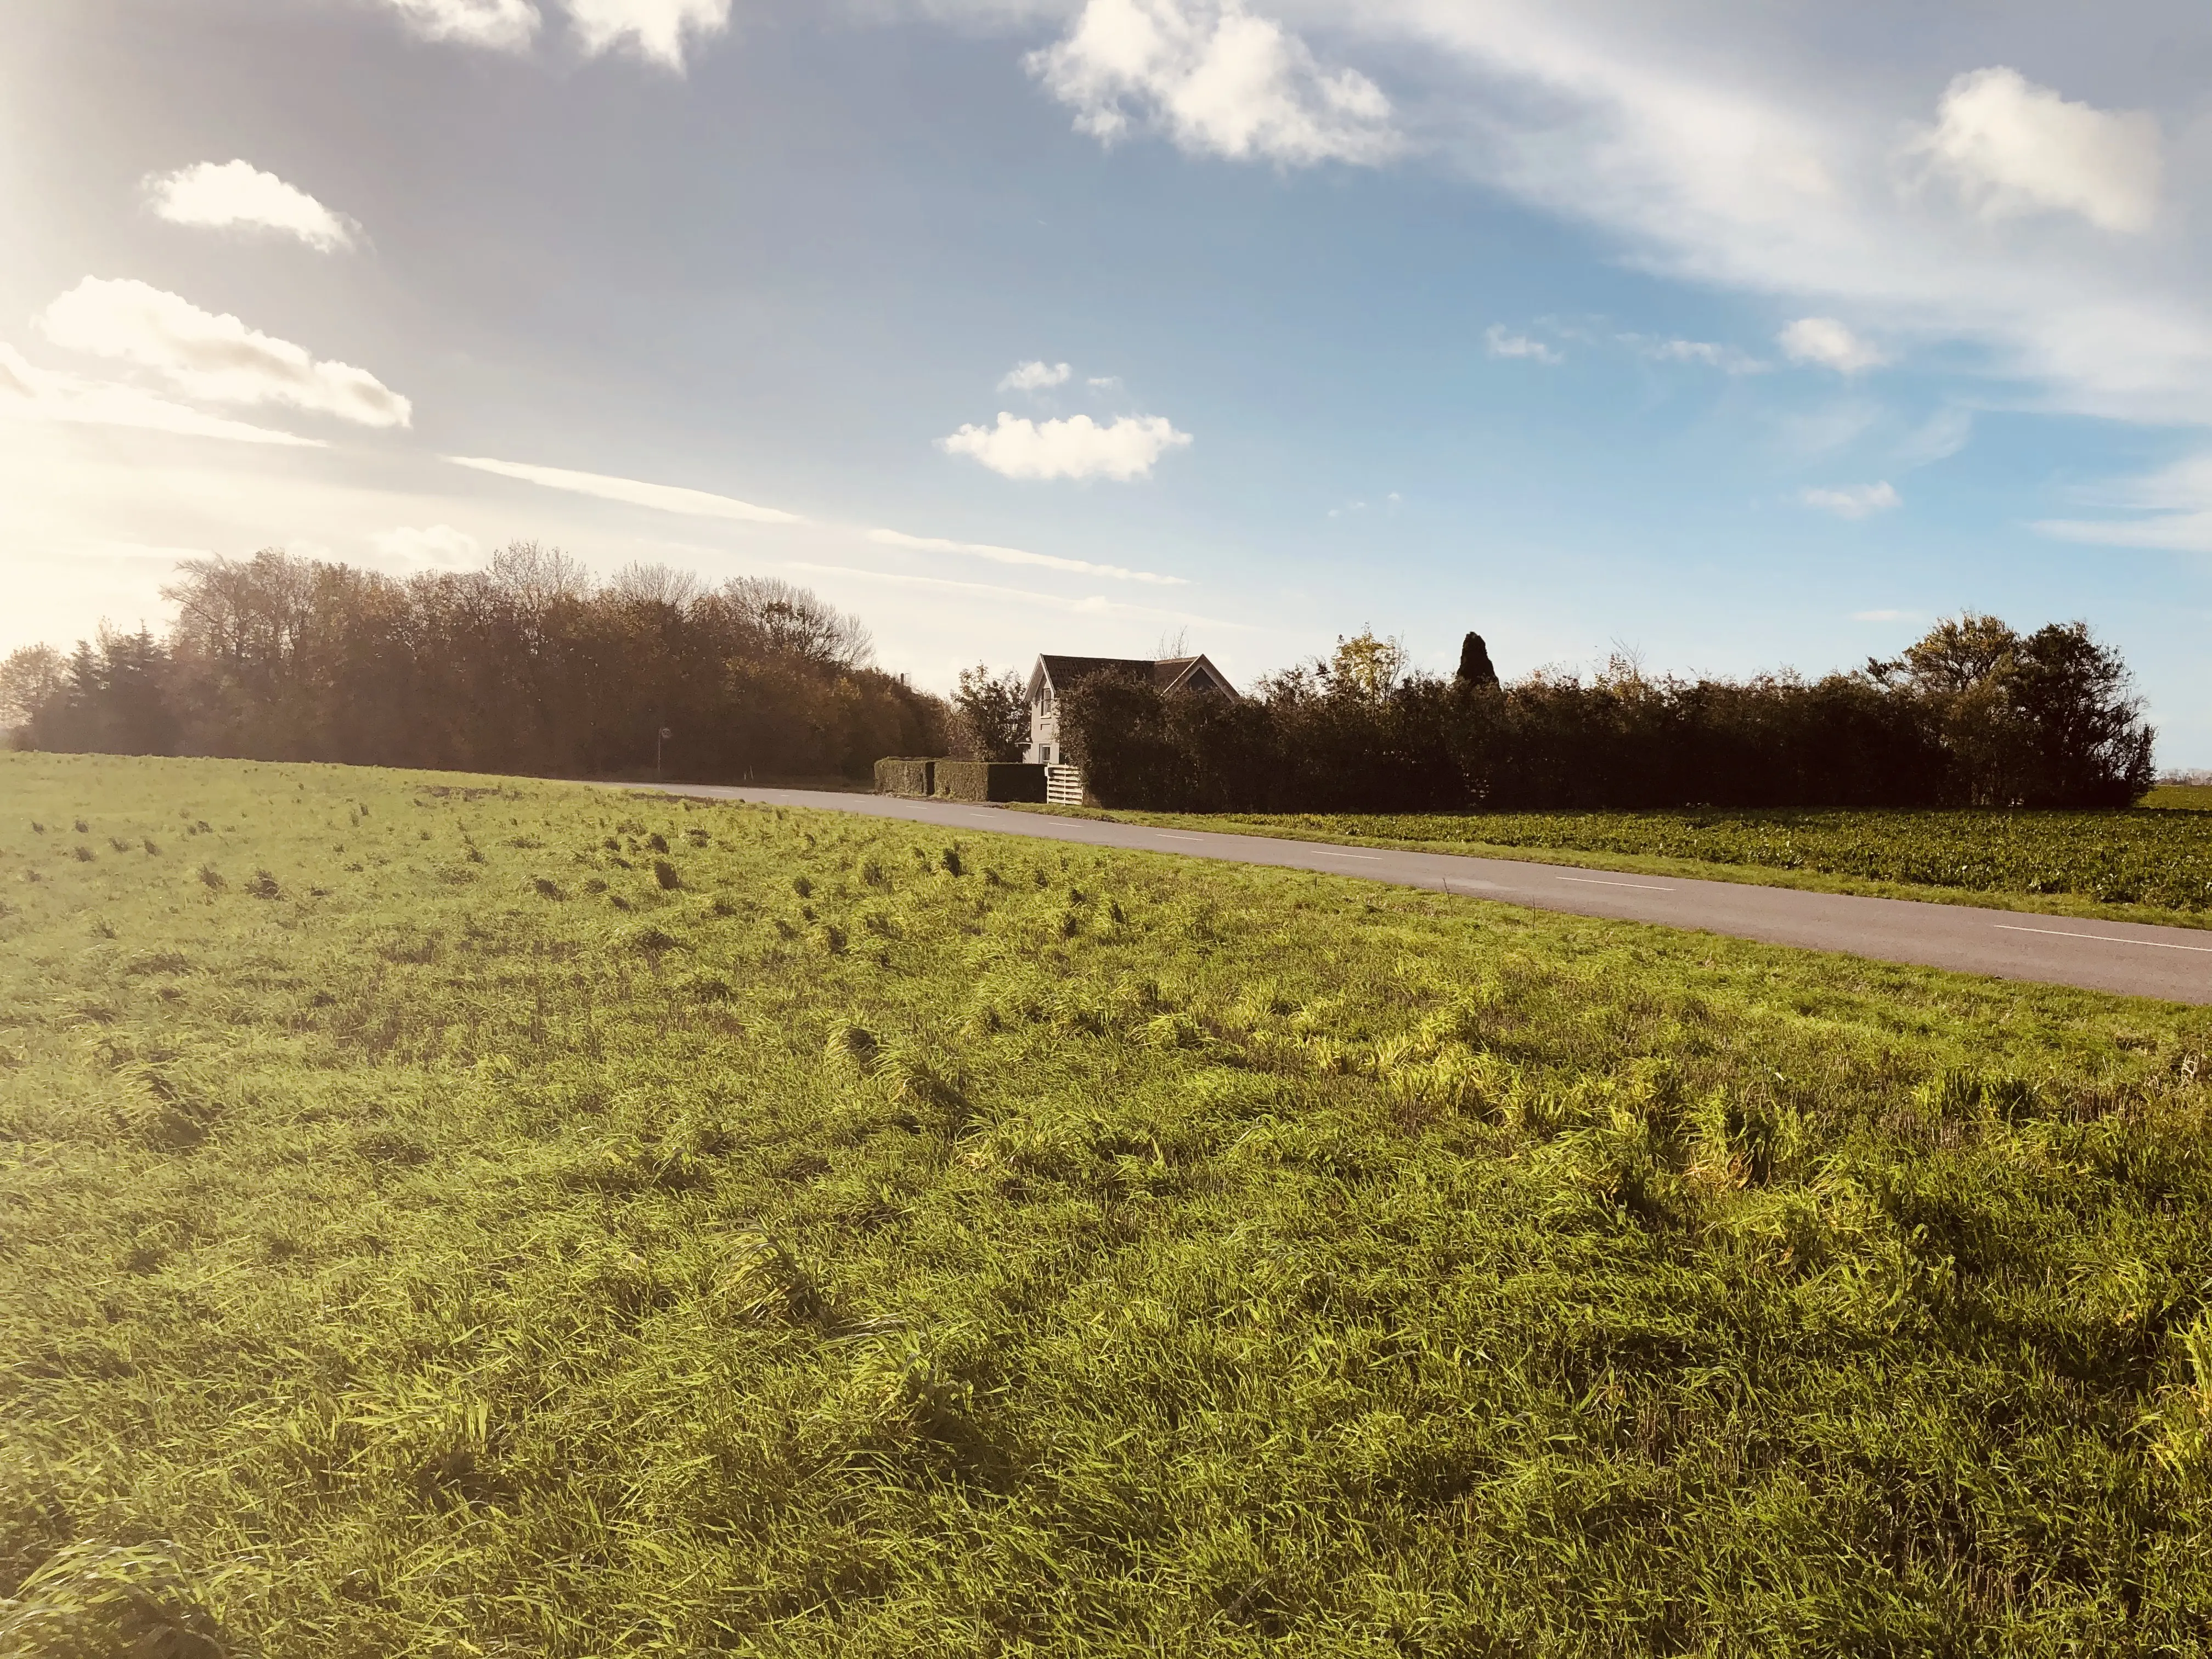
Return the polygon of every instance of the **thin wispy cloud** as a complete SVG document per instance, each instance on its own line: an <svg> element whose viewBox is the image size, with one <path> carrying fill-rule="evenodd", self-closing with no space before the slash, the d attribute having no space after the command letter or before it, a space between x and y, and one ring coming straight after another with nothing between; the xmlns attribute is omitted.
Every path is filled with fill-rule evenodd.
<svg viewBox="0 0 2212 1659"><path fill-rule="evenodd" d="M2085 544L2191 552L2212 552L2212 453L2187 457L2144 476L2119 481L2083 494L2088 505L2106 509L2107 516L2083 519L2050 519L2035 521L2033 529L2053 538ZM2113 510L2126 514L2126 517L2108 516Z"/></svg>
<svg viewBox="0 0 2212 1659"><path fill-rule="evenodd" d="M698 489L572 470L477 457L448 456L444 459L453 465L554 489L689 516L776 525L802 525L809 521L800 515Z"/></svg>
<svg viewBox="0 0 2212 1659"><path fill-rule="evenodd" d="M1616 337L1620 343L1652 362L1698 364L1733 376L1765 373L1771 365L1733 346L1717 343L1680 338L1661 338L1628 332Z"/></svg>
<svg viewBox="0 0 2212 1659"><path fill-rule="evenodd" d="M1156 462L1166 453L1191 445L1192 435L1177 430L1164 416L1121 416L1103 427L1084 415L1040 422L1001 411L995 427L967 424L939 442L946 453L968 457L1006 477L1027 480L1107 478L1124 483L1149 476Z"/></svg>
<svg viewBox="0 0 2212 1659"><path fill-rule="evenodd" d="M579 471L482 458L448 456L447 461L459 466L546 488L684 516L775 526L803 526L826 534L855 534L877 545L922 553L945 554L1164 586L1188 585L1183 578L990 544L915 535L885 527L862 528L822 520L704 490Z"/></svg>
<svg viewBox="0 0 2212 1659"><path fill-rule="evenodd" d="M1491 356L1504 359L1521 359L1553 365L1565 362L1565 355L1545 342L1494 323L1485 331L1486 349Z"/></svg>
<svg viewBox="0 0 2212 1659"><path fill-rule="evenodd" d="M1802 505L1849 520L1858 520L1901 507L1901 496L1887 481L1868 484L1838 488L1809 488L1801 491L1797 498Z"/></svg>
<svg viewBox="0 0 2212 1659"><path fill-rule="evenodd" d="M435 525L421 528L402 526L373 534L368 538L372 547L387 560L402 564L447 568L465 568L476 564L483 550L475 538L449 526Z"/></svg>
<svg viewBox="0 0 2212 1659"><path fill-rule="evenodd" d="M223 163L203 162L165 174L149 176L144 185L152 212L169 223L208 228L246 228L289 236L321 252L352 247L356 228L308 193L241 159Z"/></svg>
<svg viewBox="0 0 2212 1659"><path fill-rule="evenodd" d="M1072 614L1171 621L1212 629L1254 631L1251 625L1161 608L1112 600L1100 594L1079 599L966 580L794 560L786 568L808 574L835 575L891 585L999 597Z"/></svg>
<svg viewBox="0 0 2212 1659"><path fill-rule="evenodd" d="M185 396L209 401L247 404L279 404L376 428L405 427L411 422L411 404L367 371L341 362L318 360L302 347L250 328L234 315L209 313L175 295L140 282L88 277L46 307L38 322L46 338L63 349L139 365L159 373Z"/></svg>
<svg viewBox="0 0 2212 1659"><path fill-rule="evenodd" d="M878 528L866 532L867 539L877 544L920 551L957 554L1013 565L1025 565L1131 581L1168 586L1188 585L1182 578L992 544L909 535L890 529Z"/></svg>

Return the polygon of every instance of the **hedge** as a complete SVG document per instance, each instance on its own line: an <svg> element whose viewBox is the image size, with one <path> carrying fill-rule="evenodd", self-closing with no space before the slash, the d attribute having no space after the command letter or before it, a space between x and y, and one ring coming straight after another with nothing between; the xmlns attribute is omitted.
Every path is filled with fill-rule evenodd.
<svg viewBox="0 0 2212 1659"><path fill-rule="evenodd" d="M875 763L876 791L880 793L1000 803L1042 803L1046 799L1046 768L1036 764L911 757L885 757Z"/></svg>

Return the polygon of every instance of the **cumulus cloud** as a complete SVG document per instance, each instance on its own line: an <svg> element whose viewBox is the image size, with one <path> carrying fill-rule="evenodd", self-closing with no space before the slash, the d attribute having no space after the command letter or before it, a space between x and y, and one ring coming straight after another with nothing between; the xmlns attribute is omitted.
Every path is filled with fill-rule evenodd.
<svg viewBox="0 0 2212 1659"><path fill-rule="evenodd" d="M1302 39L1273 19L1255 15L1239 0L1090 0L1064 40L1030 56L1028 64L1054 97L1075 110L1077 130L1110 143L1139 125L1161 130L1186 151L1304 167L1329 161L1373 165L1399 151L1389 100L1374 83L1355 70L1325 68Z"/></svg>
<svg viewBox="0 0 2212 1659"><path fill-rule="evenodd" d="M642 58L673 70L682 70L688 44L727 30L732 0L565 0L577 41L587 56L625 48Z"/></svg>
<svg viewBox="0 0 2212 1659"><path fill-rule="evenodd" d="M1834 318L1807 317L1790 323L1778 335L1778 342L1792 362L1830 368L1849 376L1888 362L1887 356Z"/></svg>
<svg viewBox="0 0 2212 1659"><path fill-rule="evenodd" d="M1122 482L1149 476L1154 463L1168 450L1189 446L1192 435L1176 430L1164 416L1121 416L1103 428L1085 415L1039 422L1000 411L995 428L969 424L939 441L948 453L968 456L1007 477L1026 479L1108 477Z"/></svg>
<svg viewBox="0 0 2212 1659"><path fill-rule="evenodd" d="M955 553L1011 564L1033 566L1137 582L1169 586L1188 585L1182 578L995 545L909 535L886 528L867 531L867 539L878 544L921 551Z"/></svg>
<svg viewBox="0 0 2212 1659"><path fill-rule="evenodd" d="M87 278L51 303L39 319L41 330L52 342L68 349L135 363L158 372L189 398L238 404L283 404L374 427L405 427L411 419L411 404L366 371L342 362L315 360L305 349L249 328L234 316L209 313L172 294L137 281Z"/></svg>
<svg viewBox="0 0 2212 1659"><path fill-rule="evenodd" d="M481 550L477 538L447 525L435 525L424 528L398 527L369 535L370 544L386 559L406 564L445 568L465 568L475 564Z"/></svg>
<svg viewBox="0 0 2212 1659"><path fill-rule="evenodd" d="M797 525L808 522L799 515L701 490L570 470L481 458L447 456L451 464L548 488L691 516L758 523Z"/></svg>
<svg viewBox="0 0 2212 1659"><path fill-rule="evenodd" d="M1064 384L1071 378L1072 368L1068 363L1048 364L1039 359L1022 362L1004 376L999 384L999 390L1032 392L1052 388Z"/></svg>
<svg viewBox="0 0 2212 1659"><path fill-rule="evenodd" d="M174 224L216 228L243 228L269 230L294 237L321 252L352 246L354 227L306 192L240 159L222 164L203 162L167 174L149 177L145 188L155 215Z"/></svg>
<svg viewBox="0 0 2212 1659"><path fill-rule="evenodd" d="M0 418L119 427L249 443L295 447L324 447L321 441L210 415L131 386L94 380L33 367L15 349L0 343Z"/></svg>
<svg viewBox="0 0 2212 1659"><path fill-rule="evenodd" d="M2162 175L2160 133L2154 118L2145 112L2106 112L2030 82L2011 67L1992 67L1959 76L1949 83L1940 102L1936 124L1918 136L1912 147L1932 174L1948 179L1984 217L1994 219L2050 210L2075 213L2106 230L2135 233L2148 229L2157 216Z"/></svg>
<svg viewBox="0 0 2212 1659"><path fill-rule="evenodd" d="M1495 357L1511 359L1526 359L1549 364L1557 364L1565 362L1564 355L1542 341L1510 330L1502 325L1492 325L1486 331L1485 340L1489 355Z"/></svg>
<svg viewBox="0 0 2212 1659"><path fill-rule="evenodd" d="M1850 520L1863 520L1877 514L1895 509L1903 505L1899 493L1886 481L1870 484L1830 489L1821 488L1806 489L1797 497L1802 504Z"/></svg>
<svg viewBox="0 0 2212 1659"><path fill-rule="evenodd" d="M386 0L415 33L425 39L458 42L497 49L516 50L529 46L541 19L531 0Z"/></svg>

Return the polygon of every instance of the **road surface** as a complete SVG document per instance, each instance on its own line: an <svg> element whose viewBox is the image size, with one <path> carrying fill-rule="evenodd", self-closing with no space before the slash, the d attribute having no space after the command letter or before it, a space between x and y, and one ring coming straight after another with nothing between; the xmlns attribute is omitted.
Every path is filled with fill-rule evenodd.
<svg viewBox="0 0 2212 1659"><path fill-rule="evenodd" d="M1170 853L1238 863L1333 873L1593 917L1650 923L1876 959L2199 1005L2212 1005L2212 932L1589 869L1450 854L1340 846L1248 835L1195 831L1028 813L951 801L788 789L665 785L665 793L872 816L965 831L1012 835L1121 850Z"/></svg>

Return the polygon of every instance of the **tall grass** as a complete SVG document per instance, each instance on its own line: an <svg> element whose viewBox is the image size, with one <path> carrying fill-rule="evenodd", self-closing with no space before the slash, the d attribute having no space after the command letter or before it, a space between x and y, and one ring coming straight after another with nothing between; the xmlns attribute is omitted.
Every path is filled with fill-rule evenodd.
<svg viewBox="0 0 2212 1659"><path fill-rule="evenodd" d="M2182 1653L2212 1638L2203 1523L2212 1486L2212 1238L2203 1218L2212 1015L1266 872L780 811L337 769L8 757L0 769L0 1652L522 1655Z"/></svg>

